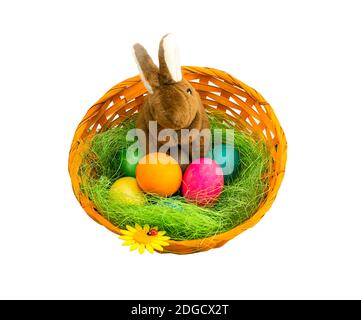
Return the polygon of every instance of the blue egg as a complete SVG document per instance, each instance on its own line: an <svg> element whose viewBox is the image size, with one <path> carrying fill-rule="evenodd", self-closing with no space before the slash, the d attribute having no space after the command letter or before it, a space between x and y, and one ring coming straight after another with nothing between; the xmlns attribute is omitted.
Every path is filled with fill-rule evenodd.
<svg viewBox="0 0 361 320"><path fill-rule="evenodd" d="M170 208L178 211L182 211L184 210L182 206L179 204L169 200L163 200L159 202L158 205Z"/></svg>
<svg viewBox="0 0 361 320"><path fill-rule="evenodd" d="M228 183L232 181L239 171L240 165L240 156L239 151L229 144L217 144L208 152L207 157L210 157L219 164L223 171L224 175L224 183Z"/></svg>

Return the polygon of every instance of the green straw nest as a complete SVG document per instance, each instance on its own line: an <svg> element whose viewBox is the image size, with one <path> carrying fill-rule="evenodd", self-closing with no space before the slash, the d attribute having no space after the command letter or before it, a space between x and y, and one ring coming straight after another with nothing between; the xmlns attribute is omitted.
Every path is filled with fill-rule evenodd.
<svg viewBox="0 0 361 320"><path fill-rule="evenodd" d="M83 162L79 173L82 179L82 190L92 201L99 212L112 223L120 228L125 228L126 225L144 225L157 226L161 230L165 230L172 240L187 240L204 238L225 232L235 227L253 215L257 210L268 189L268 182L267 175L270 164L270 156L267 148L263 140L259 139L245 131L234 130L234 146L238 149L241 159L241 165L238 174L230 184L225 185L222 193L216 204L212 207L205 208L187 202L180 194L167 198L150 195L146 195L146 205L123 204L112 201L108 196L109 189L113 183L123 175L120 169L121 163L120 158L123 151L133 143L125 141L127 132L135 126L136 114L117 127L95 135L92 141L89 141L90 149L84 156ZM212 132L216 129L234 129L233 124L227 116L212 112L209 116Z"/></svg>

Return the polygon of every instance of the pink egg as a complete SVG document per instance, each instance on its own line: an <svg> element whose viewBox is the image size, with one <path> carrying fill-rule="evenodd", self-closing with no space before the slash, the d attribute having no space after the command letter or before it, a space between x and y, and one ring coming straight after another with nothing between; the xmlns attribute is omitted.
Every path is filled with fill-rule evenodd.
<svg viewBox="0 0 361 320"><path fill-rule="evenodd" d="M209 158L201 158L193 161L188 167L183 175L182 188L183 196L189 201L201 206L213 206L223 190L224 182L223 172L221 167L216 162Z"/></svg>

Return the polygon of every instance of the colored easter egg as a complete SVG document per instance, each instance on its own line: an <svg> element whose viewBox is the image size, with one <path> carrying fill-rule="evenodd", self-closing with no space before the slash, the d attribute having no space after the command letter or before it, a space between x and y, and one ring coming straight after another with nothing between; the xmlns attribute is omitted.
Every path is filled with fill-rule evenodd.
<svg viewBox="0 0 361 320"><path fill-rule="evenodd" d="M131 177L123 177L114 182L109 191L109 196L110 200L118 203L129 204L135 204L140 205L145 203L145 197L143 193L139 187L135 178Z"/></svg>
<svg viewBox="0 0 361 320"><path fill-rule="evenodd" d="M178 203L174 201L173 202L171 197L170 199L165 199L159 202L158 201L158 205L169 208L173 209L177 211L184 211L183 207Z"/></svg>
<svg viewBox="0 0 361 320"><path fill-rule="evenodd" d="M224 182L223 172L221 168L217 163L217 162L209 158L201 158L195 160L189 165L184 174L182 184L182 192L184 197L189 201L201 206L210 206L214 205L223 190Z"/></svg>
<svg viewBox="0 0 361 320"><path fill-rule="evenodd" d="M224 177L224 181L226 184L232 181L239 171L240 165L240 155L238 150L229 144L217 144L208 152L207 156L211 158L219 164L223 171Z"/></svg>
<svg viewBox="0 0 361 320"><path fill-rule="evenodd" d="M137 149L133 151L127 150L129 149L125 149L121 152L120 157L121 164L120 167L121 171L125 176L134 177L136 176L136 168L140 159L144 156L143 152L139 149Z"/></svg>
<svg viewBox="0 0 361 320"><path fill-rule="evenodd" d="M166 196L170 196L176 192L180 187L182 179L182 172L180 167L176 160L170 156L164 153L157 153L151 153L145 156L140 160L136 169L136 178L140 187L144 192L151 193L166 197Z"/></svg>

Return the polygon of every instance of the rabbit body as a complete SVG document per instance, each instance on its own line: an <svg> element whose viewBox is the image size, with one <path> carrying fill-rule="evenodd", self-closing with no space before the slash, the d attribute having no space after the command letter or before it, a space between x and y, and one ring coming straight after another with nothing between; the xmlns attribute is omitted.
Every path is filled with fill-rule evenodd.
<svg viewBox="0 0 361 320"><path fill-rule="evenodd" d="M182 77L181 68L179 61L178 51L172 35L168 34L162 38L159 48L159 68L155 65L145 49L139 44L134 45L134 52L142 80L148 92L143 105L139 112L136 123L136 127L144 132L144 136L140 140L140 145L144 152L157 151L168 148L168 153L173 154L177 154L178 160L185 169L185 163L197 157L203 157L209 151L210 140L209 121L199 95L189 82Z"/></svg>

